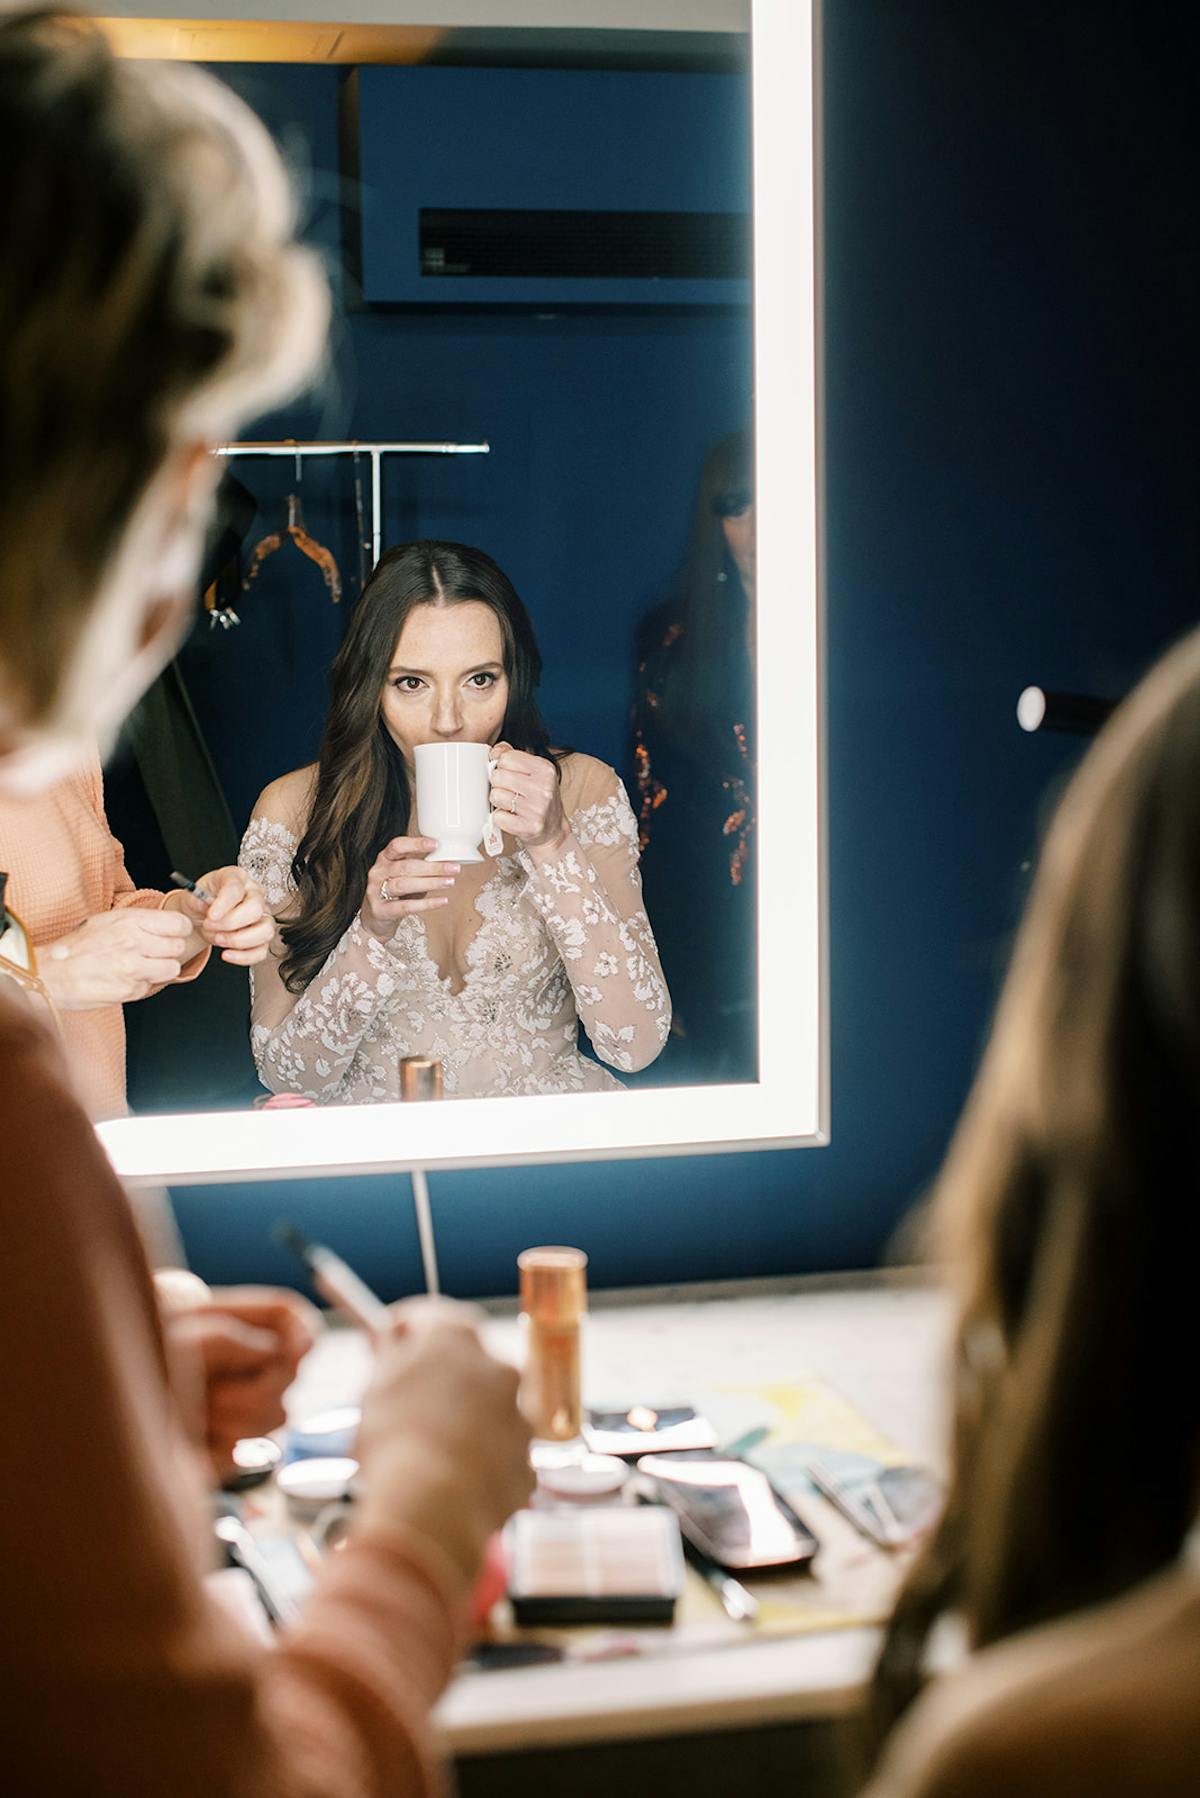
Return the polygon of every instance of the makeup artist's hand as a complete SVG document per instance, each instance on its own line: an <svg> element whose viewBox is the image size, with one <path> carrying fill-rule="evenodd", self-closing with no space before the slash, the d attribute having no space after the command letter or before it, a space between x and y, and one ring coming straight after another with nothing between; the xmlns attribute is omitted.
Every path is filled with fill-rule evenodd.
<svg viewBox="0 0 1200 1798"><path fill-rule="evenodd" d="M569 827L562 807L558 771L554 763L542 757L515 750L504 741L493 747L490 803L496 819L502 830L519 838L526 848L556 851L567 836Z"/></svg>
<svg viewBox="0 0 1200 1798"><path fill-rule="evenodd" d="M176 890L166 897L163 907L181 913L191 924L195 942L192 954L207 946L218 947L224 961L243 967L253 966L265 959L276 928L261 887L239 867L231 866L204 873L195 884L211 895L211 904L184 890Z"/></svg>
<svg viewBox="0 0 1200 1798"><path fill-rule="evenodd" d="M401 916L444 907L462 865L451 862L431 862L424 858L437 846L437 839L421 837L398 837L384 846L369 872L360 914L363 925L380 940L391 940Z"/></svg>
<svg viewBox="0 0 1200 1798"><path fill-rule="evenodd" d="M414 1300L391 1307L392 1332L378 1337L375 1375L365 1397L356 1449L364 1470L364 1496L357 1524L365 1531L408 1525L439 1545L470 1580L477 1573L486 1540L529 1498L534 1482L529 1463L530 1429L517 1407L517 1370L493 1358L484 1347L477 1329L481 1313L448 1300Z"/></svg>
<svg viewBox="0 0 1200 1798"><path fill-rule="evenodd" d="M56 1005L63 1010L85 1010L143 999L152 988L178 978L190 935L186 921L171 913L134 906L118 908L89 918L75 930L39 951L38 970Z"/></svg>
<svg viewBox="0 0 1200 1798"><path fill-rule="evenodd" d="M300 1295L281 1289L258 1287L213 1288L208 1299L195 1307L170 1310L163 1321L172 1349L197 1357L204 1379L203 1437L217 1479L229 1472L234 1444L241 1438L266 1434L286 1422L282 1399L321 1328L319 1312Z"/></svg>

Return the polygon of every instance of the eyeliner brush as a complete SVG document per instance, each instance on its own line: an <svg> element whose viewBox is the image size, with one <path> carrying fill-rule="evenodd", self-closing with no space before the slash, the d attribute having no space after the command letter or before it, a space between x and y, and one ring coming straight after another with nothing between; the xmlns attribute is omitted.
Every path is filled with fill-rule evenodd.
<svg viewBox="0 0 1200 1798"><path fill-rule="evenodd" d="M170 879L173 885L179 888L193 893L202 903L211 904L214 896L188 876L177 870L171 870Z"/></svg>

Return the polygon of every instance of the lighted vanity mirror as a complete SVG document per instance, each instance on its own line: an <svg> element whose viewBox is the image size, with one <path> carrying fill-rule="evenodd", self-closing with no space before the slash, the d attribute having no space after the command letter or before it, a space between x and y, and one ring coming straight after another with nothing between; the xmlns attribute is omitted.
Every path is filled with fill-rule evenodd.
<svg viewBox="0 0 1200 1798"><path fill-rule="evenodd" d="M244 703L301 723L300 751L252 768L231 707L228 741L209 729L212 760L249 783L230 805L250 864L287 920L289 867L305 824L255 795L317 753L326 665L360 607L392 602L356 552L375 526L383 548L425 537L486 550L528 606L546 661L540 699L550 738L596 759L561 761L564 822L581 853L559 857L504 825L503 761L490 798L502 829L500 857L461 868L477 914L459 942L430 915L373 938L336 981L322 969L302 992L306 1028L287 1025L296 1001L274 969L259 983L257 1051L266 1086L312 1105L199 1109L185 1090L176 1109L101 1123L100 1137L125 1178L169 1184L822 1143L828 1123L822 727L816 77L813 8L801 0L757 0L746 67L659 71L636 64L637 37L613 68L364 67L344 80L341 127L353 135L363 198L355 245L356 441L430 440L427 453L387 461L375 482L371 454L229 459L267 519L298 492L310 541L331 495L351 494L352 548L339 550L340 610L326 568L280 516L283 547L240 593L211 594L203 647L214 683L229 690L237 645L257 686ZM385 716L393 745L494 741L494 724L445 725L438 704L487 707L476 666L508 665L504 650L446 636L447 621L504 637L503 607L484 602L406 612ZM396 177L407 157L393 120L434 105L445 126L400 216ZM248 647L283 600L266 586L288 556L287 581L310 583L281 650L255 660ZM446 1101L395 1104L395 1061L414 1052L445 1061ZM707 205L693 187L705 142L744 107L741 147L710 167ZM585 186L614 107L627 109L624 153ZM365 1047L355 1012L375 1012L408 980L423 981ZM685 585L701 564L724 623L712 632ZM674 432L665 365L688 396L689 440ZM456 781L478 779L474 758L436 755L438 782ZM452 1011L474 980L476 1013L467 1049ZM550 498L568 444L577 508ZM278 435L349 439L344 406L335 433L304 422ZM677 1001L670 1037L651 931ZM648 930L628 870L641 838ZM734 928L741 975L733 994L721 962ZM450 124L464 106L475 121L469 158ZM541 410L527 427L520 397L536 379ZM488 445L491 454L445 456L435 444ZM752 191L753 247L735 196ZM665 473L648 491L646 444ZM497 509L496 493L515 480L521 499ZM592 1045L575 1052L572 1006ZM394 343L405 346L395 383L386 374ZM709 659L682 656L689 628ZM513 996L513 967L537 987ZM625 779L627 811L608 770Z"/></svg>

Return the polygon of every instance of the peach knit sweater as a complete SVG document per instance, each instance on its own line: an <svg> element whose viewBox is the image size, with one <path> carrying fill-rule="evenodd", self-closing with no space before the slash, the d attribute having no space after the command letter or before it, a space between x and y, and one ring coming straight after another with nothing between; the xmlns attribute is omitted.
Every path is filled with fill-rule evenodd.
<svg viewBox="0 0 1200 1798"><path fill-rule="evenodd" d="M6 902L28 930L38 951L74 930L89 917L119 907L160 907L167 896L158 891L135 888L125 866L122 848L109 831L104 812L101 768L98 758L45 793L26 799L0 794L0 867L10 875ZM60 1013L64 1044L79 1099L94 1120L125 1113L125 1029L121 1005ZM208 960L207 951L188 962L179 978L187 982L199 974Z"/></svg>
<svg viewBox="0 0 1200 1798"><path fill-rule="evenodd" d="M0 1656L0 1789L7 1798L430 1798L440 1785L431 1710L454 1665L466 1609L466 1580L432 1542L408 1532L357 1538L326 1567L300 1623L264 1650L207 1596L200 1575L215 1557L171 1379L152 1284L124 1193L68 1085L59 1049L30 1000L0 978L0 1359L3 1375L5 1478L0 1484L0 1556L4 1585Z"/></svg>

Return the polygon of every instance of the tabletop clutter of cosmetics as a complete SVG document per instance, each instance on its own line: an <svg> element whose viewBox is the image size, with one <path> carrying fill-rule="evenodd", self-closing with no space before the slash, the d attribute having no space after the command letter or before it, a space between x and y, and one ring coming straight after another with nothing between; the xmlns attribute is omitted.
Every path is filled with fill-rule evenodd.
<svg viewBox="0 0 1200 1798"><path fill-rule="evenodd" d="M818 1552L817 1539L765 1475L734 1448L719 1453L710 1423L691 1406L638 1401L605 1410L584 1408L581 1391L581 1334L587 1306L586 1255L573 1247L531 1247L518 1257L524 1360L521 1401L534 1431L531 1455L538 1482L534 1498L493 1544L473 1597L474 1658L483 1665L508 1665L536 1654L552 1659L563 1651L489 1629L500 1618L506 1627L582 1624L671 1623L689 1563L706 1580L730 1618L753 1623L759 1606L737 1575L806 1568ZM281 1442L261 1438L238 1445L237 1469L217 1498L215 1527L228 1567L236 1569L264 1627L294 1618L323 1556L337 1552L353 1513L360 1476L354 1450L359 1410L345 1405L292 1423ZM338 1256L283 1224L279 1237L303 1259L318 1289L357 1321L371 1326L383 1316L381 1303ZM867 1533L885 1541L878 1515Z"/></svg>

